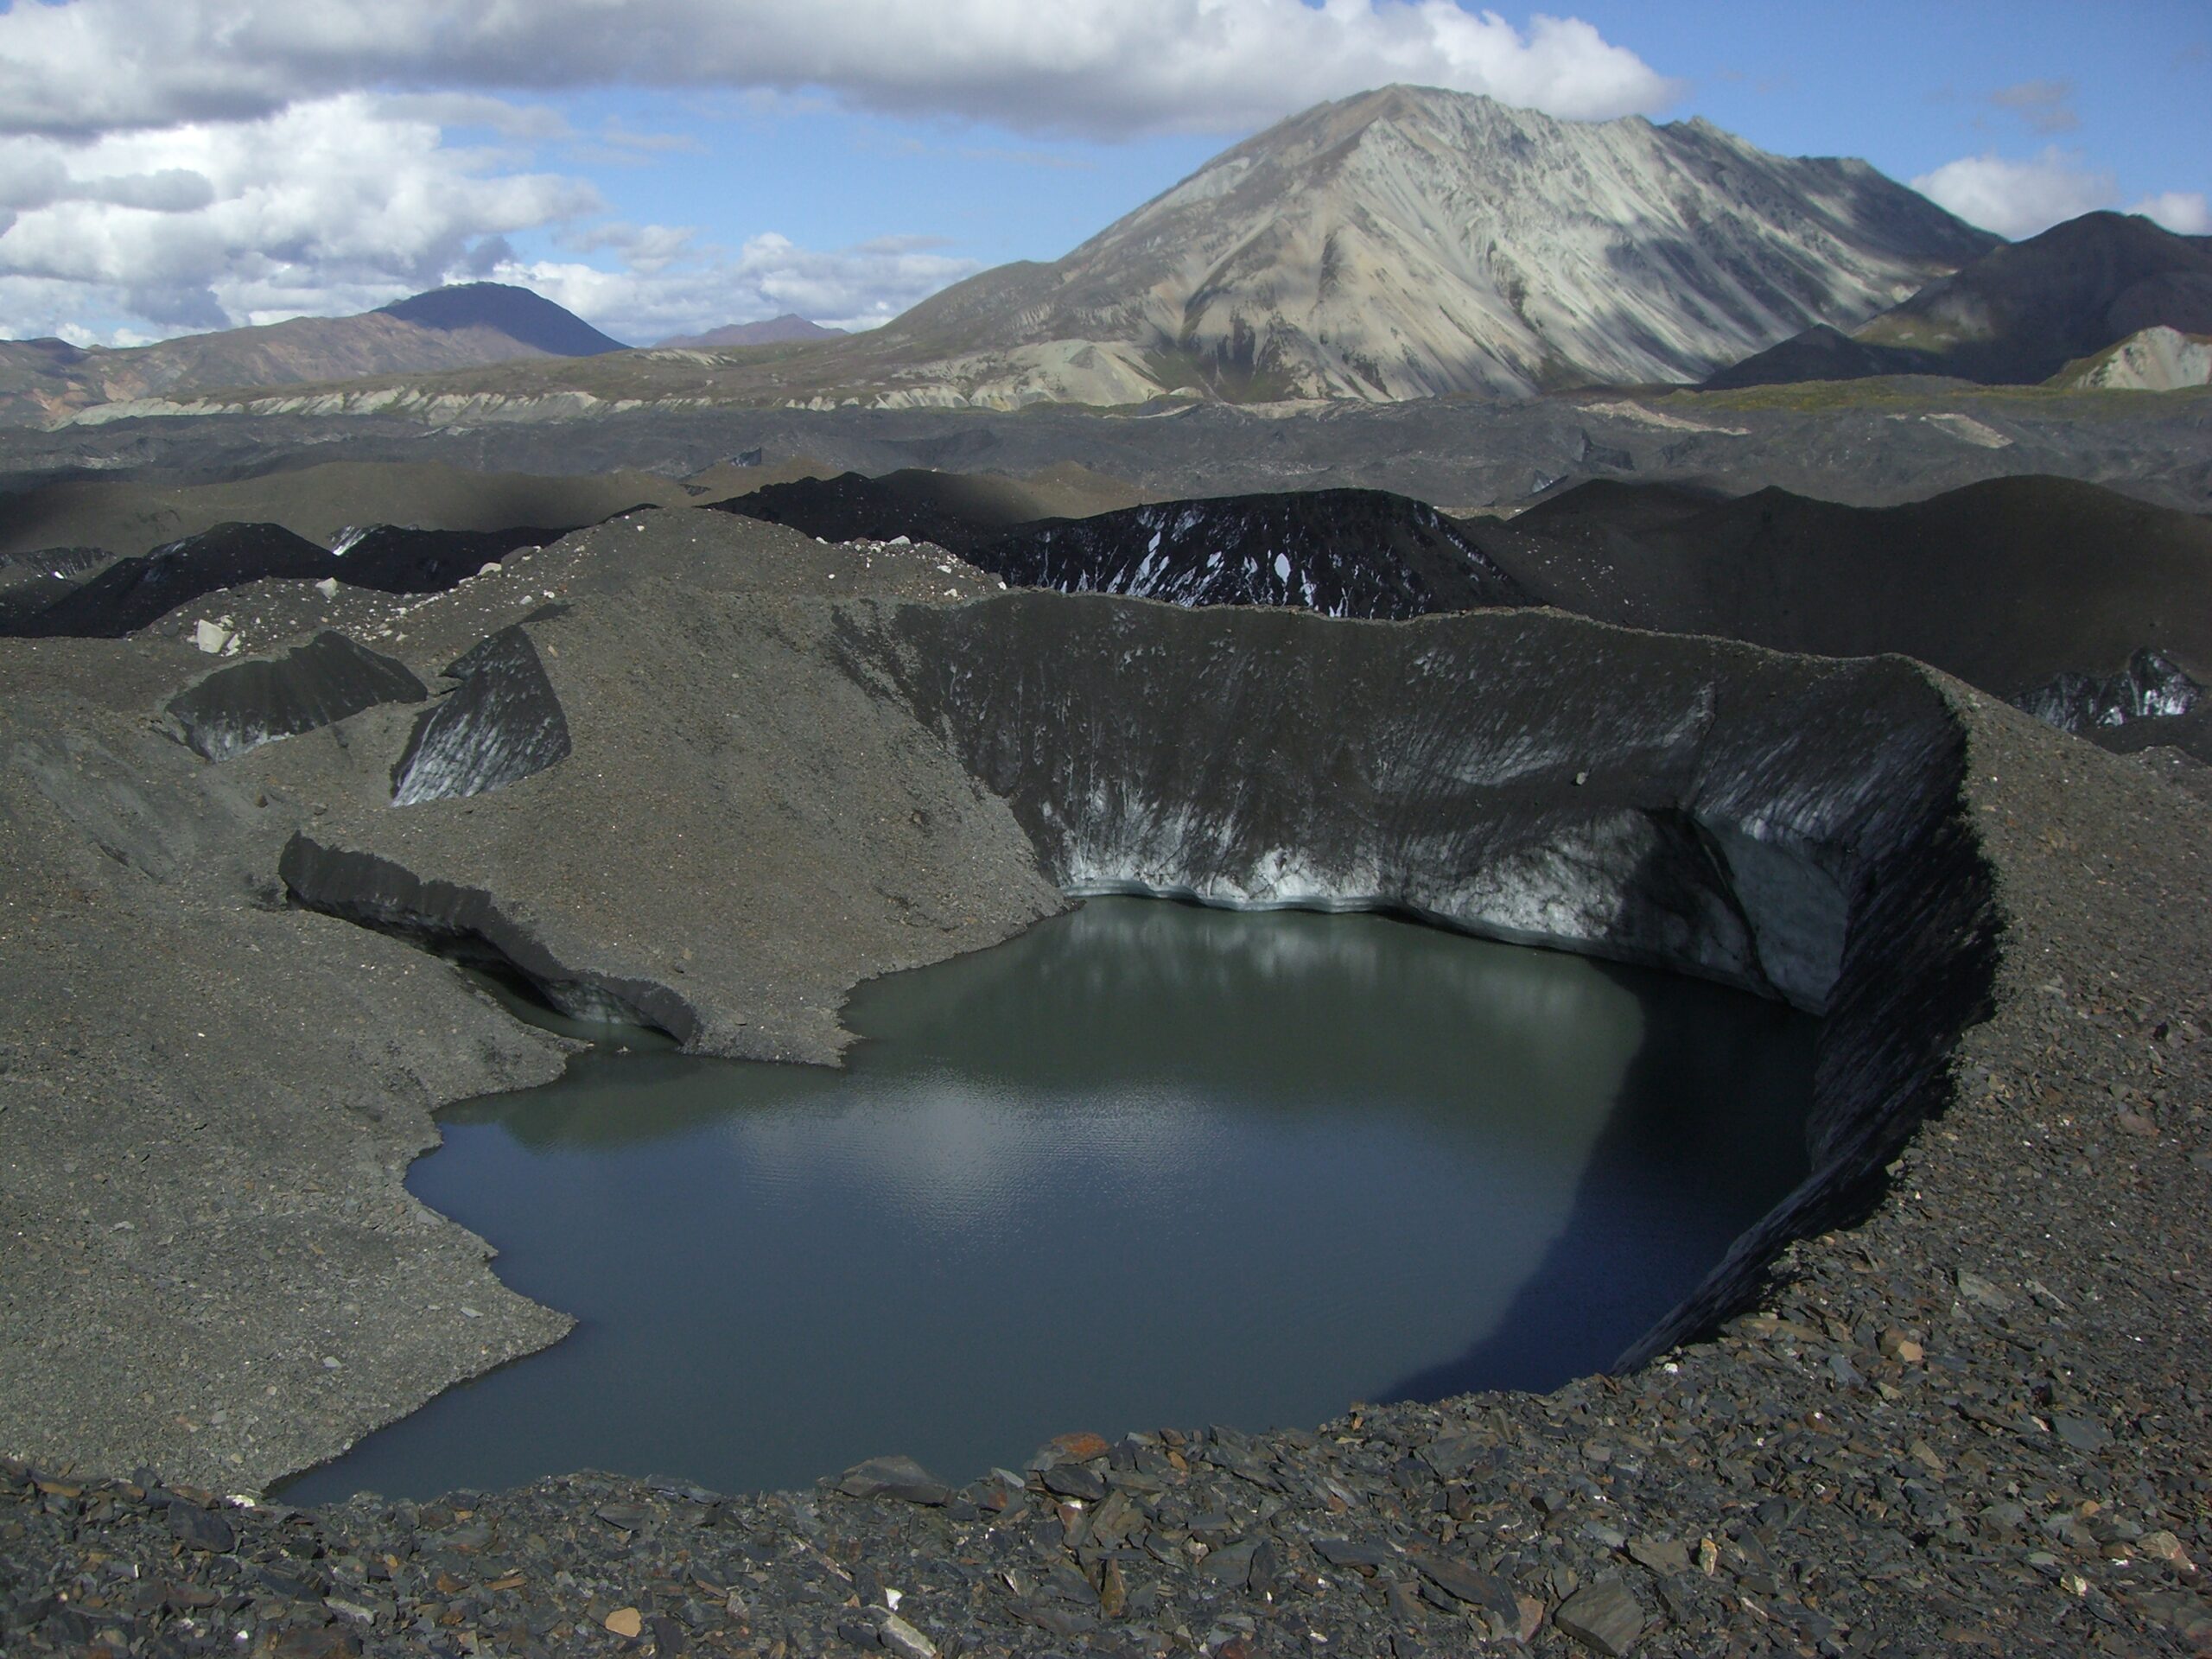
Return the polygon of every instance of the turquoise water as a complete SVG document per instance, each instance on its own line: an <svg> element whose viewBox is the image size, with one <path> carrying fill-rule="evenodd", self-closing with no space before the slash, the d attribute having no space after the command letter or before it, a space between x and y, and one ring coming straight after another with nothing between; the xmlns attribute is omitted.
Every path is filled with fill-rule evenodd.
<svg viewBox="0 0 2212 1659"><path fill-rule="evenodd" d="M416 1497L594 1467L739 1490L798 1485L880 1452L908 1452L958 1484L1067 1431L1317 1423L1357 1400L1554 1383L1604 1365L1694 1285L1735 1236L1802 1179L1813 1022L1757 999L1680 978L1472 940L1374 915L1240 914L1142 899L1097 899L1000 948L862 987L845 1016L862 1038L844 1071L709 1061L601 1046L550 1087L474 1102L442 1115L446 1146L415 1166L410 1188L498 1246L504 1281L581 1321L566 1342L448 1394L289 1488L288 1502L316 1503L365 1490Z"/></svg>

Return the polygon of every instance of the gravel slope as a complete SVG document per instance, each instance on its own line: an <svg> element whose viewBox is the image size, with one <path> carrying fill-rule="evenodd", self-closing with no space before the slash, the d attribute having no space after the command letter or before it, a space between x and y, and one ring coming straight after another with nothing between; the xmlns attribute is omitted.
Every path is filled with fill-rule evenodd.
<svg viewBox="0 0 2212 1659"><path fill-rule="evenodd" d="M362 1503L317 1516L221 1501L444 1379L550 1338L558 1323L496 1287L475 1240L413 1206L397 1183L439 1101L547 1074L560 1047L454 992L446 969L396 942L271 906L267 875L292 830L366 812L414 711L391 704L209 769L159 730L161 699L196 675L187 647L146 641L0 645L7 991L0 1084L0 1446L41 1461L0 1464L0 1643L12 1651L79 1650L104 1629L154 1651L392 1652L834 1651L1452 1654L1527 1637L1538 1652L2192 1652L2212 1630L2195 1567L2212 1555L2212 1459L2200 1356L2212 1350L2212 1177L2203 804L2152 774L1947 684L1969 747L1964 794L2005 923L1992 1014L1955 1054L1955 1103L1897 1162L1890 1192L1863 1225L1795 1246L1758 1311L1630 1373L1557 1392L1360 1409L1313 1432L1179 1431L1048 1448L1036 1470L952 1494L894 1468L822 1493L737 1499L592 1476L422 1508ZM920 550L821 549L771 528L662 522L607 525L425 606L369 596L226 595L257 652L332 620L430 679L461 647L547 603L575 605L556 641L658 578L623 568L622 539L715 535L758 589L756 650L806 662L833 579L900 602L967 599L986 584ZM1015 886L972 923L893 952L911 847L849 838L836 948L912 961L1001 936L1053 897ZM796 1050L837 1041L812 985L765 1009ZM1019 872L1021 836L978 800L963 844ZM858 779L784 798L825 813L806 834L842 837ZM650 677L617 694L559 681L562 696L658 707ZM898 797L961 774L915 752ZM181 1485L101 1483L143 1458ZM508 841L496 855L530 872L560 852ZM575 756L509 791L554 789L587 749ZM280 1096L253 1057L283 1052ZM770 927L760 961L798 943Z"/></svg>

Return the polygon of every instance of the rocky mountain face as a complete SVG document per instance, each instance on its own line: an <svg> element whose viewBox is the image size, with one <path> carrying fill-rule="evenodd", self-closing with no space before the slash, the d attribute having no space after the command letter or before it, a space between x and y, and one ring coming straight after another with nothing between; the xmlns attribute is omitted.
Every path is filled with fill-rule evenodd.
<svg viewBox="0 0 2212 1659"><path fill-rule="evenodd" d="M1707 123L1565 122L1476 96L1398 86L1310 110L1232 149L1056 263L1006 265L952 288L870 336L852 358L923 402L1047 396L1122 403L1186 386L1242 399L1319 396L1386 401L1461 391L1523 396L1564 385L1689 380L1818 322L1850 327L1993 247L1996 242L1858 161L1787 159L1764 152Z"/></svg>
<svg viewBox="0 0 2212 1659"><path fill-rule="evenodd" d="M2163 324L2139 331L2113 346L2070 365L2050 384L2066 390L2170 391L2212 384L2212 336L2186 334Z"/></svg>
<svg viewBox="0 0 2212 1659"><path fill-rule="evenodd" d="M1987 384L2039 384L2067 371L2075 359L2099 356L2149 329L2185 335L2212 334L2212 237L2181 237L2143 217L2100 211L2069 220L2018 244L2001 246L1840 337L1830 330L1811 329L1707 378L1705 390L1897 374L1942 375ZM2108 384L2126 385L2131 369L2141 369L2145 389L2158 389L2160 341L2146 346Z"/></svg>
<svg viewBox="0 0 2212 1659"><path fill-rule="evenodd" d="M274 324L179 338L140 348L79 348L55 339L0 343L0 421L41 424L92 406L134 399L347 380L374 375L468 368L517 359L598 355L626 348L572 314L527 289L497 283L473 283L432 290L376 311L342 318L297 318Z"/></svg>

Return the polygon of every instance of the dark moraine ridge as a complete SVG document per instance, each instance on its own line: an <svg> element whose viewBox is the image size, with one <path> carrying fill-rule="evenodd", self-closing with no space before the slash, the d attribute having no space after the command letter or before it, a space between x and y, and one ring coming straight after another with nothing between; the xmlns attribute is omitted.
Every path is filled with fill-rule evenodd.
<svg viewBox="0 0 2212 1659"><path fill-rule="evenodd" d="M266 579L326 580L392 594L444 592L517 550L557 540L563 531L526 527L495 531L424 530L380 525L356 531L327 550L275 524L225 524L135 556L115 560L36 609L0 607L0 632L25 637L122 638L152 623L179 607L209 594Z"/></svg>
<svg viewBox="0 0 2212 1659"><path fill-rule="evenodd" d="M1117 510L1076 518L1037 518L1023 512L1025 495L1011 481L908 469L875 479L857 474L774 485L712 505L716 509L787 525L829 542L906 537L941 546L1016 586L1156 599L1181 605L1292 605L1327 615L1389 619L1527 602L1526 593L1455 521L1425 503L1380 490L1337 488L1205 498Z"/></svg>
<svg viewBox="0 0 2212 1659"><path fill-rule="evenodd" d="M1760 1300L1766 1309L1640 1370L1556 1391L1354 1411L1319 1433L1185 1431L1060 1444L1016 1479L951 1493L892 1463L846 1476L835 1492L726 1499L668 1484L577 1477L512 1493L300 1516L0 1468L10 1647L80 1647L105 1624L168 1627L101 1590L114 1566L183 1580L224 1633L397 1655L458 1630L497 1650L603 1651L610 1630L711 1651L1244 1652L1459 1653L1498 1637L1646 1652L2182 1651L2212 1620L2190 1576L2211 1547L2202 1295L2206 1079L2202 809L2152 777L1896 659L1828 664L1514 611L1380 625L1036 594L945 604L996 585L907 550L836 549L718 515L660 515L580 535L531 569L412 612L406 661L421 677L507 626L528 634L574 742L565 760L471 798L389 804L413 711L385 705L215 766L145 733L145 710L206 667L161 642L0 645L10 896L68 923L10 931L9 1151L25 1202L0 1312L36 1376L0 1371L0 1422L40 1457L264 1484L467 1373L551 1339L559 1324L500 1290L435 1218L389 1204L431 1103L545 1076L548 1062L421 954L321 917L244 902L290 836L321 850L296 896L435 926L449 893L536 943L551 975L667 989L702 1052L830 1058L843 1040L830 1010L857 978L1005 937L1067 887L1181 891L1223 903L1359 905L1707 974L1823 1009L1810 1179L1644 1347ZM222 1414L154 1418L185 1350ZM131 1234L83 1229L120 1211L160 1247L161 1280L143 1279ZM188 1009L236 1034L222 1046L169 1042ZM1786 1235L1866 1214L1857 1231L1808 1239L1759 1274ZM161 1369L115 1334L161 1317ZM282 1181L284 1209L239 1185L240 1160Z"/></svg>
<svg viewBox="0 0 2212 1659"><path fill-rule="evenodd" d="M1450 518L1425 504L1376 490L1326 489L1164 503L1096 515L1027 524L974 542L965 556L1016 585L1067 592L1108 593L1191 605L1294 606L1325 615L1398 620L1435 613L1526 603L1525 591Z"/></svg>
<svg viewBox="0 0 2212 1659"><path fill-rule="evenodd" d="M887 541L900 537L934 544L965 556L976 545L1040 515L1033 496L1012 480L975 474L905 467L878 477L849 471L829 479L809 478L770 484L741 496L706 504L711 509L785 525L830 543L866 538Z"/></svg>
<svg viewBox="0 0 2212 1659"><path fill-rule="evenodd" d="M1560 493L1508 521L1468 520L1465 534L1538 601L1624 626L1729 637L1779 650L1847 657L1893 651L1931 664L1999 698L2017 699L2064 677L2120 675L2147 648L2200 679L2212 678L2212 610L2193 597L2212 593L2212 523L2070 480L2028 477L1986 480L1896 507L1861 508L1770 489L1725 500L1674 486L1597 480Z"/></svg>

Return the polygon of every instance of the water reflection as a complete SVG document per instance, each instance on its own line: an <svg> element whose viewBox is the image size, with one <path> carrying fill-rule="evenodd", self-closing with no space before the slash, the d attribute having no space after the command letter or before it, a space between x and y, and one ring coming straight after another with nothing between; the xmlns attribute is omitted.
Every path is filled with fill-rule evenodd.
<svg viewBox="0 0 2212 1659"><path fill-rule="evenodd" d="M1549 1344L1564 1354L1619 1313L1619 1287L1671 1300L1802 1171L1796 1137L1810 1080L1807 1023L1730 992L1365 916L1239 915L1137 899L1103 899L1002 948L862 988L846 1014L864 1040L847 1071L702 1063L665 1053L583 1056L561 1084L448 1113L448 1148L416 1166L414 1189L501 1246L505 1279L584 1322L562 1346L446 1396L289 1494L301 1503L363 1488L419 1495L587 1465L681 1475L723 1488L798 1484L879 1451L905 1450L963 1479L1068 1428L1313 1421L1372 1393L1478 1356L1541 1269ZM1591 1296L1560 1274L1570 1215L1605 1236Z"/></svg>

